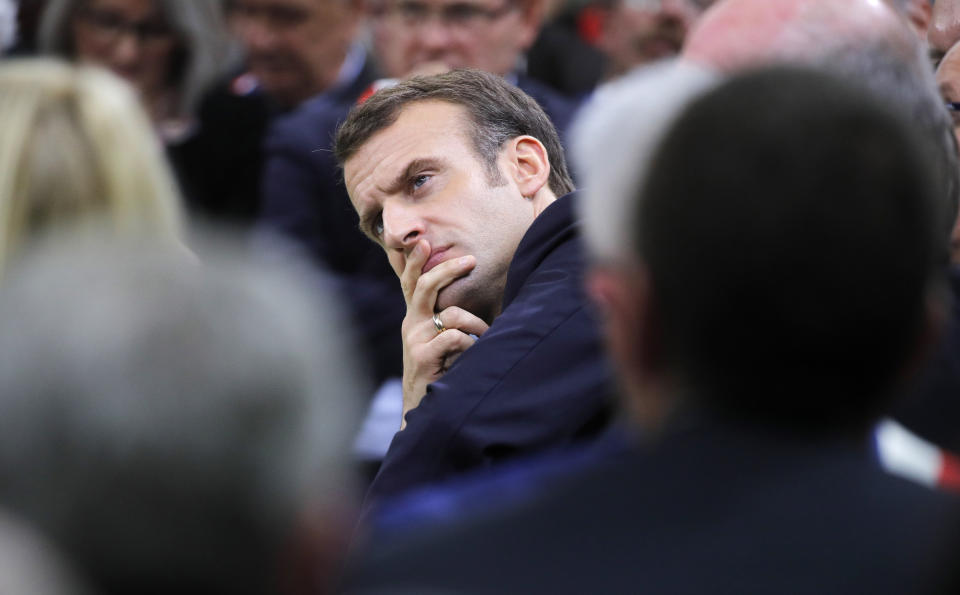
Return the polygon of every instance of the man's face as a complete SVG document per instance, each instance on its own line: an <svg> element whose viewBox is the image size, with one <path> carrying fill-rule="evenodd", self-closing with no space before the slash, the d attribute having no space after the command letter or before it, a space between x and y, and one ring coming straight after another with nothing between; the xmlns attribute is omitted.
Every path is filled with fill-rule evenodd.
<svg viewBox="0 0 960 595"><path fill-rule="evenodd" d="M292 107L330 87L335 81L354 36L359 17L348 0L232 0L230 7L231 22L247 53L249 70L258 78L266 91L282 104Z"/></svg>
<svg viewBox="0 0 960 595"><path fill-rule="evenodd" d="M403 273L411 250L422 239L429 243L430 255L418 275L449 259L473 255L478 263L475 268L440 291L437 302L437 311L455 304L490 322L499 311L509 264L520 241L535 216L531 202L522 196L515 182L507 173L505 150L498 156L498 166L504 175L503 185L491 185L487 171L473 151L464 108L444 101L427 100L405 105L394 124L372 136L344 165L345 182L351 201L359 214L363 230L383 247L398 278Z"/></svg>
<svg viewBox="0 0 960 595"><path fill-rule="evenodd" d="M536 0L384 0L384 5L373 21L375 50L382 67L388 76L401 78L427 63L441 63L450 69L463 68L474 68L501 75L507 74L515 68L519 56L533 42L539 22Z"/></svg>
<svg viewBox="0 0 960 595"><path fill-rule="evenodd" d="M611 74L616 75L622 74L634 67L655 60L675 55L680 52L687 32L703 9L692 0L620 0L612 10L605 22L599 45L611 62Z"/></svg>

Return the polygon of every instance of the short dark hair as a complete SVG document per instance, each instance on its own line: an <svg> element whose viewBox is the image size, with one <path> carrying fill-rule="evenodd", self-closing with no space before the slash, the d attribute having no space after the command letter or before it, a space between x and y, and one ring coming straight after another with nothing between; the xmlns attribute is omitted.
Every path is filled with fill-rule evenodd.
<svg viewBox="0 0 960 595"><path fill-rule="evenodd" d="M563 148L557 132L549 118L535 100L499 76L473 69L462 69L434 76L416 77L376 93L365 102L354 107L336 134L334 149L336 157L341 165L352 156L375 134L393 124L404 106L414 102L429 100L440 100L464 107L470 115L473 149L483 163L491 183L503 183L496 161L500 150L507 140L526 134L538 139L545 146L550 164L549 187L558 196L571 192L574 185L567 168Z"/></svg>
<svg viewBox="0 0 960 595"><path fill-rule="evenodd" d="M928 147L904 119L860 89L830 75L791 66L742 74L692 103L663 139L642 189L635 222L635 246L649 270L666 361L670 371L706 404L740 417L754 417L800 426L821 428L863 424L875 415L916 347L923 330L927 293L940 268L936 263L942 248L936 229L937 178L927 159Z"/></svg>

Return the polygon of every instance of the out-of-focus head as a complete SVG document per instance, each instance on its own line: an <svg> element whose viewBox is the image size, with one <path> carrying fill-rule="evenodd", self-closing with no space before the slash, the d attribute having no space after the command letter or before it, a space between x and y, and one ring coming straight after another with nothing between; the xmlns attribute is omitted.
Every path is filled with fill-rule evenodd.
<svg viewBox="0 0 960 595"><path fill-rule="evenodd" d="M923 45L891 6L881 0L784 0L777 2L758 0L724 0L706 13L689 37L684 57L727 73L765 64L786 63L801 64L823 69L865 86L874 97L906 115L926 139L938 149L929 154L939 172L941 188L941 233L945 247L956 222L960 191L960 171L957 160L957 147L951 131L950 121L937 91Z"/></svg>
<svg viewBox="0 0 960 595"><path fill-rule="evenodd" d="M401 78L426 65L437 63L450 69L467 68L480 69L497 75L507 75L517 68L522 55L534 41L541 23L544 6L543 0L381 0L372 5L375 54L386 75Z"/></svg>
<svg viewBox="0 0 960 595"><path fill-rule="evenodd" d="M942 54L946 52L960 40L960 2L956 0L935 0L933 7L933 13L928 32L927 39L931 49L937 51Z"/></svg>
<svg viewBox="0 0 960 595"><path fill-rule="evenodd" d="M118 233L162 238L176 243L181 233L181 208L175 182L158 142L136 96L126 84L107 72L89 67L76 67L48 59L17 59L0 63L0 185L0 273L26 241L43 234L86 223L102 224Z"/></svg>
<svg viewBox="0 0 960 595"><path fill-rule="evenodd" d="M619 76L639 65L678 54L682 47L687 33L701 14L714 0L616 0L605 14L598 46L608 58L609 68L607 75L611 77Z"/></svg>
<svg viewBox="0 0 960 595"><path fill-rule="evenodd" d="M0 593L42 595L82 595L86 593L72 571L63 560L61 554L42 537L25 524L0 511Z"/></svg>
<svg viewBox="0 0 960 595"><path fill-rule="evenodd" d="M310 573L330 572L335 550L318 559L302 560L303 548L350 528L349 516L336 517L342 499L352 497L347 455L354 424L354 407L367 392L356 373L351 337L345 333L338 305L281 267L256 265L240 259L241 248L207 248L203 265L145 241L77 242L71 238L31 252L0 288L0 502L48 535L99 593L274 593L288 564L308 563ZM325 592L318 583L311 592Z"/></svg>
<svg viewBox="0 0 960 595"><path fill-rule="evenodd" d="M680 60L670 60L640 69L599 89L581 111L572 129L571 157L582 187L579 206L584 238L593 263L605 266L628 262L633 258L631 243L633 220L624 214L629 212L634 199L634 189L648 173L649 162L660 138L670 124L689 102L717 82L719 77L711 71Z"/></svg>
<svg viewBox="0 0 960 595"><path fill-rule="evenodd" d="M190 114L197 106L203 94L231 65L229 58L229 42L223 18L221 0L49 0L40 25L40 45L45 52L106 67L129 82L139 90L151 108L163 99L170 106L164 116Z"/></svg>
<svg viewBox="0 0 960 595"><path fill-rule="evenodd" d="M259 80L266 92L283 105L292 107L330 88L336 81L349 50L356 37L361 16L358 0L229 0L228 8L232 25L245 49L249 69Z"/></svg>
<svg viewBox="0 0 960 595"><path fill-rule="evenodd" d="M929 164L928 149L903 116L855 86L821 72L784 67L742 75L695 100L668 130L637 193L632 244L645 286L635 306L646 311L648 328L626 329L646 341L642 366L665 373L685 393L730 415L810 428L866 426L929 337L940 253L936 233L937 176Z"/></svg>
<svg viewBox="0 0 960 595"><path fill-rule="evenodd" d="M0 55L15 43L17 35L17 3L13 0L0 0Z"/></svg>
<svg viewBox="0 0 960 595"><path fill-rule="evenodd" d="M705 14L688 38L683 54L688 59L726 72L730 72L753 66L782 62L811 62L840 46L854 46L858 41L869 42L882 38L889 44L902 46L904 53L911 52L918 42L895 11L882 0L782 0L775 2L760 0L723 0Z"/></svg>

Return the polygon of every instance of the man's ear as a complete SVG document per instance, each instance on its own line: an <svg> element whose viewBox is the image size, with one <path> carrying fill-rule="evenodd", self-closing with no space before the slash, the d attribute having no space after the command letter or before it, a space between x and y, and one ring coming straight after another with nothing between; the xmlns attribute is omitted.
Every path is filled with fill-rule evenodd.
<svg viewBox="0 0 960 595"><path fill-rule="evenodd" d="M926 37L932 18L933 6L926 0L911 0L908 5L906 15L908 20L922 39L926 42Z"/></svg>
<svg viewBox="0 0 960 595"><path fill-rule="evenodd" d="M623 267L594 266L587 276L587 292L602 314L605 334L609 350L623 377L630 382L632 376L641 374L648 375L658 373L662 353L658 335L656 315L647 275L644 268L639 266Z"/></svg>
<svg viewBox="0 0 960 595"><path fill-rule="evenodd" d="M521 194L526 197L533 197L546 185L549 179L550 169L549 157L543 144L537 139L531 136L525 135L512 139L509 155L512 174Z"/></svg>

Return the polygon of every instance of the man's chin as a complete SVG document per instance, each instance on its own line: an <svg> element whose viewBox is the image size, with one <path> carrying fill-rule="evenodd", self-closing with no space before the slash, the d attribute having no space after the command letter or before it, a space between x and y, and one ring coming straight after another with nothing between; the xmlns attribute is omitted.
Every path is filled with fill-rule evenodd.
<svg viewBox="0 0 960 595"><path fill-rule="evenodd" d="M477 290L467 278L462 278L456 280L441 290L438 294L436 305L436 310L441 311L453 305L479 316L478 310L484 309L479 296Z"/></svg>

